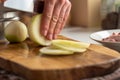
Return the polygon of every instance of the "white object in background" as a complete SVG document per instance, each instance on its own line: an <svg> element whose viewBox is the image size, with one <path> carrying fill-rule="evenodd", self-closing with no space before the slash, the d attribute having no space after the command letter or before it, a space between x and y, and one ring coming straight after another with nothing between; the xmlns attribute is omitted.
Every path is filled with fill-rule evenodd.
<svg viewBox="0 0 120 80"><path fill-rule="evenodd" d="M108 42L102 41L103 38L107 38L108 37L114 33L119 33L120 31L120 29L113 29L109 30L106 30L95 32L90 35L90 38L108 47L115 50L120 51L120 42Z"/></svg>
<svg viewBox="0 0 120 80"><path fill-rule="evenodd" d="M72 39L79 41L84 42L95 44L99 44L99 43L91 39L90 39L89 35L93 33L94 32L101 30L100 28L85 28L78 26L74 26L70 27L66 27L62 30L61 35L65 36Z"/></svg>

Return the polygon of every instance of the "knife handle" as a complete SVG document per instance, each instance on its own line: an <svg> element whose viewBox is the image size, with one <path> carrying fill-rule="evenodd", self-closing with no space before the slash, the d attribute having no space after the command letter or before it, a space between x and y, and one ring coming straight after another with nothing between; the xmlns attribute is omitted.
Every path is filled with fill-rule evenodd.
<svg viewBox="0 0 120 80"><path fill-rule="evenodd" d="M34 0L34 12L37 13L42 13L44 8L44 1L42 0Z"/></svg>

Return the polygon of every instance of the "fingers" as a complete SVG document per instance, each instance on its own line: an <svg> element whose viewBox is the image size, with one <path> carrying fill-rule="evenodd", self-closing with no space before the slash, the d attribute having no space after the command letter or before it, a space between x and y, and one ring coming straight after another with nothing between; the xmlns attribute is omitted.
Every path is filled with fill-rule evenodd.
<svg viewBox="0 0 120 80"><path fill-rule="evenodd" d="M70 2L66 2L62 8L60 13L58 21L54 30L54 39L58 37L57 36L63 28L64 27L69 15L71 8L71 3Z"/></svg>
<svg viewBox="0 0 120 80"><path fill-rule="evenodd" d="M41 24L41 28L40 31L41 29L41 34L46 37L46 38L51 40L56 38L56 37L63 27L64 26L69 14L71 7L71 2L70 4L69 0L45 0L45 5L42 18Z"/></svg>
<svg viewBox="0 0 120 80"><path fill-rule="evenodd" d="M63 20L63 22L58 32L59 35L60 32L63 28L64 27L69 16L69 14L71 10L71 4L67 9L65 15L65 16Z"/></svg>
<svg viewBox="0 0 120 80"><path fill-rule="evenodd" d="M65 0L60 0L56 2L53 13L50 23L49 30L48 31L47 38L51 39L50 40L54 39L54 30L56 26L56 25L58 22L59 17L61 9L65 3Z"/></svg>
<svg viewBox="0 0 120 80"><path fill-rule="evenodd" d="M45 0L45 4L43 12L43 14L41 22L41 28L40 26L41 30L40 28L41 31L40 31L43 36L46 36L50 25L50 22L52 15L55 3L55 0Z"/></svg>

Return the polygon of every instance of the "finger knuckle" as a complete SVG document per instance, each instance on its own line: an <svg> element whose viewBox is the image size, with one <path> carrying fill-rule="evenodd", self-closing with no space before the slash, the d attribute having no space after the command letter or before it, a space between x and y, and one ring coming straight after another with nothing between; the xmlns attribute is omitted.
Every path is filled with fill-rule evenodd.
<svg viewBox="0 0 120 80"><path fill-rule="evenodd" d="M51 14L46 14L44 15L46 19L50 20L51 18Z"/></svg>
<svg viewBox="0 0 120 80"><path fill-rule="evenodd" d="M63 21L63 17L61 17L58 19L58 23L62 23Z"/></svg>
<svg viewBox="0 0 120 80"><path fill-rule="evenodd" d="M58 16L56 15L54 15L52 19L52 21L56 23L58 19Z"/></svg>

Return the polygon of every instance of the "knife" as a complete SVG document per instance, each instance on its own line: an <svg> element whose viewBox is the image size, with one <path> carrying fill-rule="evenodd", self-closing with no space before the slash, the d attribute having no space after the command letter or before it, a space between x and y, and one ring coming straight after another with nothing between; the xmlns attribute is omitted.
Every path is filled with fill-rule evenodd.
<svg viewBox="0 0 120 80"><path fill-rule="evenodd" d="M20 11L22 11L30 13L42 13L44 6L44 1L42 0L6 0L3 5L4 7L14 9Z"/></svg>

